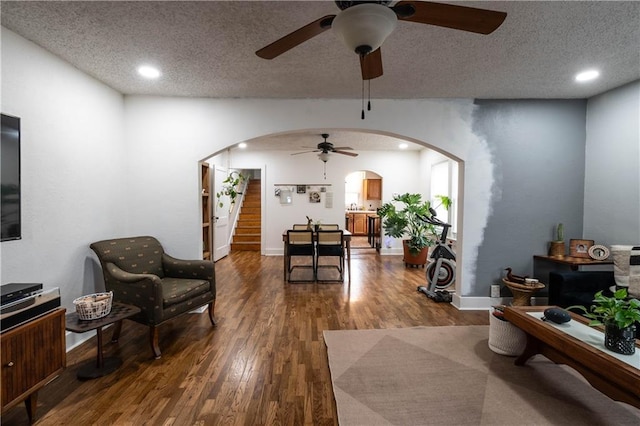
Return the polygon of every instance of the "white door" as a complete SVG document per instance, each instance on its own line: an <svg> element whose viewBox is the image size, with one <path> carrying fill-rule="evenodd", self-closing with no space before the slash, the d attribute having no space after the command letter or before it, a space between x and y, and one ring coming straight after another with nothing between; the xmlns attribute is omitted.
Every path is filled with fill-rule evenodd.
<svg viewBox="0 0 640 426"><path fill-rule="evenodd" d="M214 181L212 186L214 189L214 204L212 222L214 223L213 232L214 249L213 252L213 260L216 261L228 255L230 250L229 243L229 214L230 202L229 197L224 195L220 199L215 195L222 191L223 181L228 177L228 172L226 169L216 166L214 176ZM220 205L222 202L222 208Z"/></svg>

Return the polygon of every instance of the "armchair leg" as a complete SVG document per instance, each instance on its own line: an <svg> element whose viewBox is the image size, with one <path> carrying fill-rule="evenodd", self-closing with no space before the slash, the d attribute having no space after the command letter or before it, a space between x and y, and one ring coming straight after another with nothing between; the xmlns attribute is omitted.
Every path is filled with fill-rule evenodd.
<svg viewBox="0 0 640 426"><path fill-rule="evenodd" d="M157 359L161 358L161 352L159 346L159 336L158 327L156 326L150 326L150 342L153 354L155 359Z"/></svg>
<svg viewBox="0 0 640 426"><path fill-rule="evenodd" d="M209 318L213 326L216 326L216 321L214 317L214 313L215 301L214 299L210 304L209 302L208 308Z"/></svg>

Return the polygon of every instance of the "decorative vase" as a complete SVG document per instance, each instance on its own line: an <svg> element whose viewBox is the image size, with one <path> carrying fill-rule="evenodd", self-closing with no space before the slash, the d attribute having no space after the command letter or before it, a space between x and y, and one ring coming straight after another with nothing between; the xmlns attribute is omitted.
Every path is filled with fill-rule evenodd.
<svg viewBox="0 0 640 426"><path fill-rule="evenodd" d="M605 347L614 352L625 355L631 355L635 353L635 325L620 329L614 324L605 324Z"/></svg>
<svg viewBox="0 0 640 426"><path fill-rule="evenodd" d="M549 256L556 257L563 257L565 254L565 245L564 241L551 241L550 243L549 252Z"/></svg>

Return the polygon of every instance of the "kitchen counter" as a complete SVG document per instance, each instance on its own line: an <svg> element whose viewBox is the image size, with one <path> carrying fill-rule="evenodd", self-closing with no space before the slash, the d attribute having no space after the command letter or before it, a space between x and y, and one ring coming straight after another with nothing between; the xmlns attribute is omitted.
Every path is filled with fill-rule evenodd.
<svg viewBox="0 0 640 426"><path fill-rule="evenodd" d="M360 213L367 214L377 214L377 211L375 210L345 210L345 214L356 214Z"/></svg>

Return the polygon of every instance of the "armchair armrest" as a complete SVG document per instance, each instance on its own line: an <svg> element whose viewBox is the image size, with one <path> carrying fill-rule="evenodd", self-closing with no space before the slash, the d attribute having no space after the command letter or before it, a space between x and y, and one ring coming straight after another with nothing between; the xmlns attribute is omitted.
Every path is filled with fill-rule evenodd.
<svg viewBox="0 0 640 426"><path fill-rule="evenodd" d="M213 262L206 260L185 260L175 258L163 252L162 262L163 264L163 269L166 276L176 278L195 279L208 280L215 287L215 270Z"/></svg>
<svg viewBox="0 0 640 426"><path fill-rule="evenodd" d="M156 323L160 321L161 317L157 310L163 306L163 292L160 278L152 274L140 274L130 273L123 270L113 263L106 261L104 270L105 278L105 286L107 291L113 291L114 295L114 300L124 303L134 305L140 307L149 319L150 324ZM152 312L148 307L153 307Z"/></svg>
<svg viewBox="0 0 640 426"><path fill-rule="evenodd" d="M107 261L106 265L108 273L115 279L122 282L129 283L136 283L145 280L149 280L154 281L154 278L160 284L160 280L158 276L151 274L137 274L128 272L123 270L113 263Z"/></svg>

